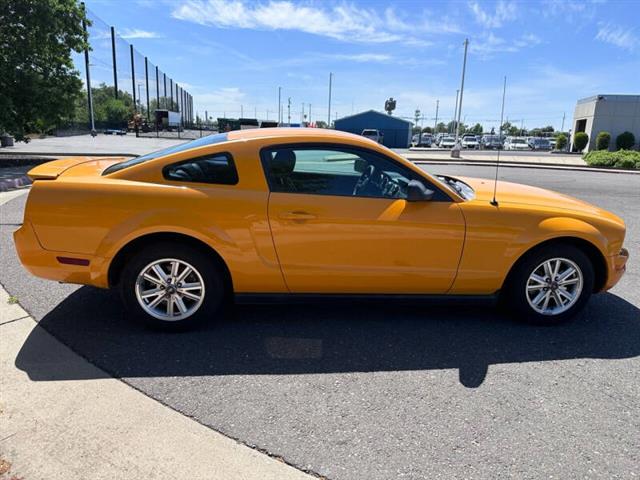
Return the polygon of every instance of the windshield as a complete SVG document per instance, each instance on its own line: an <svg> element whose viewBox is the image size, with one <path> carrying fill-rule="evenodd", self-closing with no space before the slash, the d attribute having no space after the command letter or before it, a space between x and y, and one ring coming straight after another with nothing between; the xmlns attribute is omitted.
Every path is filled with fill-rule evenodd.
<svg viewBox="0 0 640 480"><path fill-rule="evenodd" d="M144 155L133 158L113 165L104 170L103 175L107 175L138 164L164 156L181 152L190 149L213 144L220 143L227 141L227 133L223 133L221 134L215 134L206 136L199 139L173 146Z"/></svg>

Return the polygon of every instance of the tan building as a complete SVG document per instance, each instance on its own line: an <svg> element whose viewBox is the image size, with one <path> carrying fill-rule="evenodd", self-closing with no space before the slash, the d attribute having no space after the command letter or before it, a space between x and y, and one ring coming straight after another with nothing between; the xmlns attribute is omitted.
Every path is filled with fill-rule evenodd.
<svg viewBox="0 0 640 480"><path fill-rule="evenodd" d="M611 134L611 148L615 148L615 142L618 135L626 131L630 131L634 134L637 144L640 139L640 95L598 95L578 100L575 108L572 132L572 136L578 132L586 132L589 137L589 143L585 151L594 149L596 138L599 132L606 131Z"/></svg>

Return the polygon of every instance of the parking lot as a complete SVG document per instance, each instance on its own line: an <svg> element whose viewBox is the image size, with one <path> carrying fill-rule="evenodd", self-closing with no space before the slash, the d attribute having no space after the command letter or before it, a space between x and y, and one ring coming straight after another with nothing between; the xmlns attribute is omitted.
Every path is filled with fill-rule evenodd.
<svg viewBox="0 0 640 480"><path fill-rule="evenodd" d="M640 309L639 276L640 240L640 176L634 175L508 168L501 171L500 178L550 188L593 202L622 216L629 225L626 244L631 256L626 277L609 293L595 296L586 310L575 321L558 327L544 328L520 324L491 308L460 305L344 303L316 305L237 306L223 325L180 335L150 332L127 322L116 294L96 289L56 284L34 278L23 270L15 255L11 234L21 222L25 194L0 207L2 221L0 282L53 335L99 367L168 406L224 434L286 460L297 467L332 479L447 478L547 477L570 478L631 478L638 473L640 445ZM67 380L83 375L65 371L64 366L47 363L36 329L22 347L15 364L35 381ZM427 167L430 171L491 178L493 168L448 165Z"/></svg>

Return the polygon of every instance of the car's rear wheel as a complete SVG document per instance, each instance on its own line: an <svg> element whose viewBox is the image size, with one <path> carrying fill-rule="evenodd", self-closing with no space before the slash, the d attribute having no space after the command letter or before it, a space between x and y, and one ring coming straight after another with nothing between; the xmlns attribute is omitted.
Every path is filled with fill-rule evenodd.
<svg viewBox="0 0 640 480"><path fill-rule="evenodd" d="M594 270L591 261L583 251L572 245L555 244L538 249L525 256L508 278L505 290L508 302L520 319L539 324L556 324L570 319L584 307L593 291L594 281Z"/></svg>
<svg viewBox="0 0 640 480"><path fill-rule="evenodd" d="M147 247L132 257L124 268L120 284L121 294L126 308L134 318L150 326L166 330L184 330L213 319L219 315L224 295L224 281L219 268L215 261L200 250L187 246L161 243Z"/></svg>

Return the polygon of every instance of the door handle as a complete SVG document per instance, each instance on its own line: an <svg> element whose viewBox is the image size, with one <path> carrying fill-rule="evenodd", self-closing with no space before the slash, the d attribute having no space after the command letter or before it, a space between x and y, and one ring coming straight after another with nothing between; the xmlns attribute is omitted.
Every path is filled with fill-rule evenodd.
<svg viewBox="0 0 640 480"><path fill-rule="evenodd" d="M316 215L303 211L290 211L288 212L284 212L279 214L279 218L286 220L308 220L315 219Z"/></svg>

